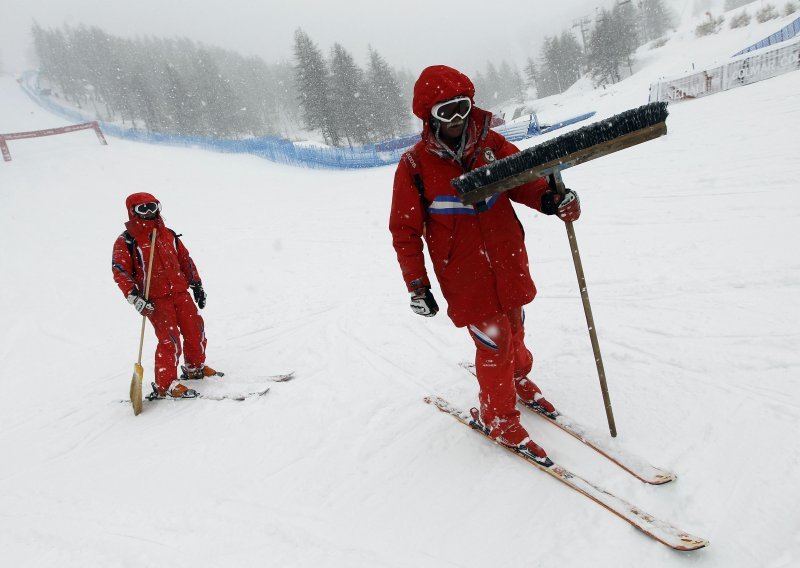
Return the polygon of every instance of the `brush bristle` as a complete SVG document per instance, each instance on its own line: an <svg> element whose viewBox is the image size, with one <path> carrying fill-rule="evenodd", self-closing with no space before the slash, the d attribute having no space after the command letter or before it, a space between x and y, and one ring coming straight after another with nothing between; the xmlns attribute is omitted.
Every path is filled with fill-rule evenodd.
<svg viewBox="0 0 800 568"><path fill-rule="evenodd" d="M508 157L475 169L453 180L452 184L461 196L483 187L503 180L535 167L564 158L574 153L665 121L668 114L666 102L655 102L620 113L602 121L586 126Z"/></svg>

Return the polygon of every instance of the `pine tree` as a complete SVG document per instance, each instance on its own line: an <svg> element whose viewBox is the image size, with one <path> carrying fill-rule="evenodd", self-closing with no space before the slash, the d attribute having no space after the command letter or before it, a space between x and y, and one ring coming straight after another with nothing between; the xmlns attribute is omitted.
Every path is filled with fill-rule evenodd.
<svg viewBox="0 0 800 568"><path fill-rule="evenodd" d="M505 102L511 101L518 102L524 102L524 96L523 81L517 68L510 65L507 61L503 60L499 70L499 74L501 81L501 100Z"/></svg>
<svg viewBox="0 0 800 568"><path fill-rule="evenodd" d="M632 5L629 1L628 3L616 4L612 10L612 34L615 39L614 48L617 58L627 66L631 74L633 73L632 66L632 55L640 44L636 28L636 15Z"/></svg>
<svg viewBox="0 0 800 568"><path fill-rule="evenodd" d="M307 130L319 130L327 143L336 146L341 142L334 122L333 109L329 93L329 83L328 70L321 52L301 28L295 31L295 83L298 90L299 102L303 112L303 119Z"/></svg>
<svg viewBox="0 0 800 568"><path fill-rule="evenodd" d="M167 123L168 129L176 133L191 134L196 134L196 118L193 114L195 110L191 104L191 95L181 76L173 65L165 64L163 73L166 91Z"/></svg>
<svg viewBox="0 0 800 568"><path fill-rule="evenodd" d="M611 11L603 9L599 14L589 42L589 58L588 65L595 84L616 83L621 79L620 70L623 61L620 55L621 51L618 46L618 31Z"/></svg>
<svg viewBox="0 0 800 568"><path fill-rule="evenodd" d="M525 84L527 88L532 88L536 90L539 73L539 71L534 60L530 57L528 57L524 68L525 80Z"/></svg>
<svg viewBox="0 0 800 568"><path fill-rule="evenodd" d="M518 68L515 65L512 69L510 86L511 88L511 95L514 102L521 103L525 101L526 97L526 87L524 78Z"/></svg>
<svg viewBox="0 0 800 568"><path fill-rule="evenodd" d="M269 91L270 95L275 101L277 129L286 137L293 132L294 124L301 124L303 112L300 99L297 95L299 89L295 86L296 76L295 68L288 60L269 66L271 87Z"/></svg>
<svg viewBox="0 0 800 568"><path fill-rule="evenodd" d="M413 90L416 80L416 76L406 69L404 68L396 72L397 81L400 87L401 96L405 106L409 110L411 107L411 103L413 99Z"/></svg>
<svg viewBox="0 0 800 568"><path fill-rule="evenodd" d="M642 41L647 42L662 37L670 28L674 26L675 18L674 13L664 4L663 0L642 0L640 4L639 17L640 24L639 27L642 33ZM744 0L746 4L751 0Z"/></svg>
<svg viewBox="0 0 800 568"><path fill-rule="evenodd" d="M201 133L208 136L226 137L233 132L232 126L236 119L236 108L238 104L227 81L222 75L217 64L211 56L208 50L202 48L197 51L192 72L192 97L196 102L194 106L196 110L197 124Z"/></svg>
<svg viewBox="0 0 800 568"><path fill-rule="evenodd" d="M487 64L485 80L485 85L486 93L483 98L488 101L488 106L491 107L499 103L501 94L501 83L502 83L500 75L492 62L490 60Z"/></svg>
<svg viewBox="0 0 800 568"><path fill-rule="evenodd" d="M134 66L128 77L128 84L126 87L130 93L134 116L143 122L146 130L155 131L159 131L161 126L155 103L157 95L149 80L151 76L142 62L138 62Z"/></svg>
<svg viewBox="0 0 800 568"><path fill-rule="evenodd" d="M540 97L544 97L563 92L566 88L567 78L565 75L561 59L560 50L560 42L558 37L548 37L544 38L542 49L542 62L540 66L541 75L540 86Z"/></svg>
<svg viewBox="0 0 800 568"><path fill-rule="evenodd" d="M563 31L558 41L558 61L559 71L561 75L561 82L565 91L580 78L583 59L583 51L580 44L573 34L568 31Z"/></svg>
<svg viewBox="0 0 800 568"><path fill-rule="evenodd" d="M258 136L274 132L273 124L274 118L274 97L269 97L269 71L265 62L259 58L253 57L245 58L237 53L217 48L209 49L210 54L221 70L230 88L236 96L239 106L234 117L234 126L237 133Z"/></svg>
<svg viewBox="0 0 800 568"><path fill-rule="evenodd" d="M476 71L472 77L473 84L475 88L475 101L478 106L484 108L488 108L491 104L491 95L493 94L493 90L487 85L487 82L484 76L480 71Z"/></svg>
<svg viewBox="0 0 800 568"><path fill-rule="evenodd" d="M354 143L366 143L370 137L370 121L368 115L366 95L366 85L363 72L355 63L352 55L336 42L332 48L330 68L331 72L330 81L330 97L332 105L334 122L340 137L344 137L351 148Z"/></svg>
<svg viewBox="0 0 800 568"><path fill-rule="evenodd" d="M366 79L368 87L365 100L371 125L371 129L377 140L385 140L397 137L407 132L409 113L408 106L403 98L399 82L393 71L383 58L374 50L370 46L369 51L369 62Z"/></svg>

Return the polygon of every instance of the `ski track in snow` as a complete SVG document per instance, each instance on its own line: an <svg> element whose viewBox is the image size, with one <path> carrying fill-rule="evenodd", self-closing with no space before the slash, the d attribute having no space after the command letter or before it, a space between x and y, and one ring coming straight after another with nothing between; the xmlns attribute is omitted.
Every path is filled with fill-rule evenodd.
<svg viewBox="0 0 800 568"><path fill-rule="evenodd" d="M0 551L8 566L376 566L610 566L789 567L800 561L798 475L800 268L793 251L800 235L795 126L800 123L800 72L691 102L671 105L667 136L564 172L565 182L581 194L583 216L576 226L621 444L680 477L662 488L643 485L541 419L525 413L522 421L559 462L673 524L711 540L711 547L687 557L653 542L597 506L432 411L421 397L438 393L463 406L475 405L476 382L456 364L474 356L471 340L442 315L426 320L411 313L387 229L393 167L347 173L294 169L251 157L136 144L114 139L102 148L91 132L10 143L14 162L0 164L0 296L3 306L0 418ZM113 240L123 229L125 195L150 190L162 200L167 224L183 235L210 294L206 318L209 360L233 381L295 370L295 381L271 384L268 395L251 401L159 401L134 418L129 406L115 402L126 396L138 344L139 320L112 283L109 262ZM518 207L540 296L525 311L537 383L566 413L601 430L607 426L564 228L558 221ZM63 125L28 101L10 77L0 77L0 132ZM607 91L563 98L565 104L608 115L645 102L646 81L637 76ZM155 340L148 329L143 360L149 384Z"/></svg>

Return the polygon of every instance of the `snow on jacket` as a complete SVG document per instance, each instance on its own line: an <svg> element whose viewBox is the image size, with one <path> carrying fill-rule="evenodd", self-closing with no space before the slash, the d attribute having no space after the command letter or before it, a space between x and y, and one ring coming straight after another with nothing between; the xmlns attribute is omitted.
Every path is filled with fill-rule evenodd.
<svg viewBox="0 0 800 568"><path fill-rule="evenodd" d="M469 78L448 67L436 66L423 71L414 91L414 111L424 122L422 140L403 156L396 170L389 226L403 277L409 291L413 291L417 282L430 285L425 265L422 244L424 238L439 285L448 305L448 314L456 326L462 327L492 315L523 306L533 300L537 291L530 275L523 230L510 201L515 201L541 211L541 195L549 188L547 181L541 178L490 198L476 205L462 205L450 181L465 172L518 152L517 148L501 135L489 129L491 114L474 106L467 124L468 133L460 163L448 153L431 129L428 119L432 104L458 96L475 96ZM419 176L424 194L422 199L414 174Z"/></svg>
<svg viewBox="0 0 800 568"><path fill-rule="evenodd" d="M149 193L137 193L129 196L126 201L129 221L125 223L126 229L115 241L112 256L112 272L115 281L126 298L136 287L141 295L145 294L146 273L150 257L150 241L153 228L157 228L157 237L148 299L155 299L175 293L186 291L191 283L201 283L200 275L186 248L175 233L166 227L160 215L152 220L141 219L133 213L133 207L138 204L159 201Z"/></svg>

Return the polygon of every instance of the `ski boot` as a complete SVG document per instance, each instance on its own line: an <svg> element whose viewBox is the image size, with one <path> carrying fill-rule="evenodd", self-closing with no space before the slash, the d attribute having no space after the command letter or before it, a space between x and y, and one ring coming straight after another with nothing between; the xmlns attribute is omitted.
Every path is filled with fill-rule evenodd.
<svg viewBox="0 0 800 568"><path fill-rule="evenodd" d="M198 397L198 392L193 389L190 389L176 380L166 389L158 386L155 382L151 383L153 391L146 398L149 400L157 400L169 398L179 399L182 398L194 398Z"/></svg>
<svg viewBox="0 0 800 568"><path fill-rule="evenodd" d="M538 386L526 377L514 379L515 388L517 395L521 402L530 408L550 418L555 419L558 415L558 413L553 405L545 399L541 391Z"/></svg>
<svg viewBox="0 0 800 568"><path fill-rule="evenodd" d="M489 428L481 421L480 414L477 408L471 408L470 413L475 426L484 431L490 438L520 454L532 459L545 467L550 467L553 463L547 456L545 450L533 442L525 429L518 420L493 420L494 428Z"/></svg>

